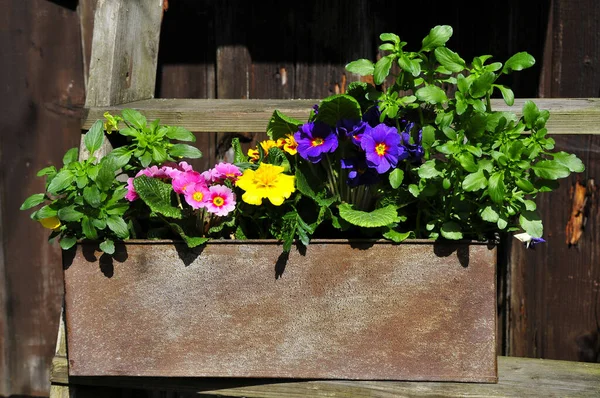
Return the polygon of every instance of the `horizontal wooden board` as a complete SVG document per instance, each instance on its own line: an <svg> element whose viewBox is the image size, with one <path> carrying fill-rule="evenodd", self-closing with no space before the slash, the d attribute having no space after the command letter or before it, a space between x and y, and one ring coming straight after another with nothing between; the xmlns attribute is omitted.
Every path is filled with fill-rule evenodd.
<svg viewBox="0 0 600 398"><path fill-rule="evenodd" d="M117 112L125 108L139 109L149 120L160 119L163 124L181 126L195 132L264 132L270 117L275 109L301 121L306 120L313 105L318 103L319 99L295 99L289 100L271 99L234 100L236 99L151 99L114 106L86 108L82 122L82 129L88 129L98 119L102 119L104 111ZM546 126L551 134L600 134L600 98L568 98L554 99L536 98L532 100L542 109L547 109L552 114ZM509 107L501 100L496 99L492 101L492 109L500 111L512 111L518 114L527 99L515 99L515 106Z"/></svg>
<svg viewBox="0 0 600 398"><path fill-rule="evenodd" d="M600 364L511 357L498 357L498 368L499 380L497 384L434 382L423 383L413 382L379 381L311 381L252 379L174 378L96 377L68 377L68 365L66 357L57 357L54 362L62 366L55 366L52 376L52 382L76 385L92 385L94 389L104 386L127 388L160 390L195 391L200 395L238 397L285 397L298 396L329 397L333 396L356 397L390 396L449 397L479 396L492 397L555 396L600 396Z"/></svg>

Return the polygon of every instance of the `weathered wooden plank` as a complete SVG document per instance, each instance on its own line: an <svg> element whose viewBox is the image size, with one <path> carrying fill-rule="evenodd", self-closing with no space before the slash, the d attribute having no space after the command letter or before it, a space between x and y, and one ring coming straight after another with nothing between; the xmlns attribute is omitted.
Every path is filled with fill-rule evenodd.
<svg viewBox="0 0 600 398"><path fill-rule="evenodd" d="M116 106L107 106L87 108L82 122L82 128L88 129L107 110L116 112L125 108L134 108L142 112L150 119L159 118L162 123L182 126L194 132L264 132L270 117L275 109L303 121L307 119L311 106L319 101L315 99L293 100L237 100L177 99L154 99L129 103ZM551 134L600 134L600 98L578 98L546 99L533 99L540 109L548 109L552 114L546 126ZM506 106L502 100L495 99L491 101L493 109L500 111L512 111L519 114L526 99L517 99L513 107Z"/></svg>
<svg viewBox="0 0 600 398"><path fill-rule="evenodd" d="M87 89L86 106L104 106L151 98L154 96L160 28L163 0L134 0L126 2L118 1L99 0L95 16L89 82Z"/></svg>
<svg viewBox="0 0 600 398"><path fill-rule="evenodd" d="M94 18L98 1L99 0L78 0L77 9L80 21L81 38L83 62L83 70L84 82L86 89L88 84L89 68L91 57L94 22Z"/></svg>
<svg viewBox="0 0 600 398"><path fill-rule="evenodd" d="M550 84L545 87L545 96L564 97L600 96L600 74L597 67L600 62L600 20L600 2L593 0L554 0L552 4L552 18L549 22L552 30L552 41L551 62L549 66L551 77Z"/></svg>
<svg viewBox="0 0 600 398"><path fill-rule="evenodd" d="M169 378L111 377L71 377L71 383L78 386L84 385L189 392L194 391L201 395L208 395L242 397L343 397L410 397L414 396L425 397L443 396L452 397L477 396L494 397L513 397L536 396L559 397L565 396L596 397L600 392L600 364L499 356L498 361L499 380L497 384L434 382L358 381L337 381L333 380L307 381L264 379ZM62 379L68 377L63 374Z"/></svg>
<svg viewBox="0 0 600 398"><path fill-rule="evenodd" d="M296 68L294 77L294 98L322 98L332 94L344 93L349 81L360 79L358 75L349 74L344 68L347 63L358 58L366 58L373 59L376 54L378 44L373 32L373 24L369 18L364 17L369 14L368 1L364 0L336 0L327 2L313 1L298 3L294 15L294 36L296 43Z"/></svg>
<svg viewBox="0 0 600 398"><path fill-rule="evenodd" d="M0 46L4 60L0 63L0 77L4 91L0 99L3 126L0 132L1 172L2 219L1 224L5 285L0 287L8 299L0 309L4 314L7 328L0 337L8 354L7 367L0 365L0 374L9 374L10 383L4 386L6 395L47 395L49 388L48 374L55 344L63 290L60 246L47 244L48 231L31 221L28 212L18 210L23 200L32 194L44 191L44 179L36 177L37 171L51 164L60 165L65 151L77 145L80 128L80 111L84 103L82 74L81 45L78 24L79 19L74 9L54 2L39 0L28 1L12 0L2 2Z"/></svg>
<svg viewBox="0 0 600 398"><path fill-rule="evenodd" d="M3 228L0 227L0 395L9 395L10 382L9 363L9 345L10 340L8 318L8 289L6 277L6 268L4 252L4 245ZM3 178L4 174L0 172L0 225L5 225L3 215L4 211L3 198L5 194L6 185ZM3 164L3 151L0 150L0 165Z"/></svg>
<svg viewBox="0 0 600 398"><path fill-rule="evenodd" d="M600 247L597 243L600 238L600 212L598 212L597 187L591 184L594 178L600 174L600 135L590 136L555 136L557 149L574 153L581 158L586 166L586 171L579 175L575 175L562 182L558 190L541 196L537 199L538 209L544 223L547 243L536 247L535 251L527 250L515 242L512 252L511 297L511 327L509 353L513 355L596 362L600 361L600 325L597 320L600 307L600 268L597 260L600 256ZM575 246L567 242L566 228L572 212L571 189L576 182L589 186L589 197L582 211L586 221L581 237Z"/></svg>

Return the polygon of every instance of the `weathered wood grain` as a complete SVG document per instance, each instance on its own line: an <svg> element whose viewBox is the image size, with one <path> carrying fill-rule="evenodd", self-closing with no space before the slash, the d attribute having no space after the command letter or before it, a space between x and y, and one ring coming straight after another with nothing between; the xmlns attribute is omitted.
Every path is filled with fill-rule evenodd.
<svg viewBox="0 0 600 398"><path fill-rule="evenodd" d="M600 247L597 242L600 238L600 213L598 209L598 188L594 187L583 211L586 220L582 234L575 246L567 243L567 228L571 214L572 201L571 190L578 180L585 186L589 179L596 179L600 172L600 136L583 135L579 136L555 136L557 150L563 150L574 153L584 161L586 171L562 181L558 190L540 196L537 201L538 209L544 223L546 243L528 251L518 242L513 242L511 265L512 273L510 278L511 294L509 349L510 355L553 358L577 361L600 362L600 325L598 321L600 314L600 268L597 260L600 256Z"/></svg>
<svg viewBox="0 0 600 398"><path fill-rule="evenodd" d="M84 101L81 52L78 23L79 19L74 9L53 2L42 0L22 1L2 1L0 45L3 60L0 64L2 127L0 131L0 173L2 177L0 182L2 245L5 284L0 286L7 299L0 308L6 328L0 336L8 362L6 366L0 365L0 382L6 395L47 395L49 387L49 370L55 343L63 292L62 271L59 246L47 244L48 231L29 218L29 211L20 211L19 207L28 196L44 191L44 179L36 177L37 171L52 164L61 165L64 151L77 145L80 128L80 114ZM8 373L9 379L2 377Z"/></svg>
<svg viewBox="0 0 600 398"><path fill-rule="evenodd" d="M9 395L9 389L10 371L9 364L9 349L8 345L10 341L8 317L8 289L6 277L6 268L4 252L4 245L3 228L0 227L0 395ZM4 175L0 172L0 224L2 224L4 219L3 215L4 209L3 200L6 185L4 181ZM0 165L3 164L3 151L0 150Z"/></svg>
<svg viewBox="0 0 600 398"><path fill-rule="evenodd" d="M90 73L86 96L86 106L103 106L128 102L143 99L154 98L160 27L163 0L133 0L128 2L99 0L94 21L94 33L90 66Z"/></svg>
<svg viewBox="0 0 600 398"><path fill-rule="evenodd" d="M549 84L545 87L544 94L553 97L579 97L583 96L596 97L600 96L600 74L597 67L600 63L600 19L600 2L593 0L554 0L552 4L552 18L549 22L551 29L551 63L545 65L549 71L551 78Z"/></svg>
<svg viewBox="0 0 600 398"><path fill-rule="evenodd" d="M84 386L106 386L152 390L195 392L200 395L239 397L265 397L269 398L292 397L443 397L522 397L533 396L556 397L597 397L600 392L600 364L596 364L562 361L499 356L498 361L499 380L497 384L420 382L370 381L308 381L261 379L170 378L102 377L71 377L71 383L78 386L78 390ZM66 369L63 373L55 375L55 380L67 380Z"/></svg>
<svg viewBox="0 0 600 398"><path fill-rule="evenodd" d="M79 16L80 22L79 24L81 33L81 42L83 65L84 87L87 89L89 73L89 68L91 57L94 22L94 18L98 0L79 0L77 6L77 12Z"/></svg>
<svg viewBox="0 0 600 398"><path fill-rule="evenodd" d="M234 100L176 99L154 99L129 103L116 106L87 107L82 124L82 128L89 128L106 110L117 111L126 108L138 109L151 120L157 118L163 123L182 126L194 132L264 132L274 110L278 109L287 115L305 122L313 104L318 103L318 99L270 100ZM532 99L540 109L547 109L552 113L546 126L551 134L600 134L600 99L592 98L554 99L541 99ZM502 100L492 100L492 108L499 111L512 111L519 114L526 99L517 99L513 107L506 106Z"/></svg>

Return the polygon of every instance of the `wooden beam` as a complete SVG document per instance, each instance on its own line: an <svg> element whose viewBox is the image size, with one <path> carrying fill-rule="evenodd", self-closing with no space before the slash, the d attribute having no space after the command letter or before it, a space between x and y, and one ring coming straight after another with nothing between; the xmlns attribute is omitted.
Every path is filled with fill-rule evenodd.
<svg viewBox="0 0 600 398"><path fill-rule="evenodd" d="M90 64L90 74L87 89L86 106L105 106L144 99L153 98L155 87L158 50L163 0L142 0L120 1L98 0L94 23L94 31Z"/></svg>
<svg viewBox="0 0 600 398"><path fill-rule="evenodd" d="M499 380L497 384L438 382L364 381L342 380L303 381L285 380L193 378L146 378L124 377L71 377L70 381L71 385L105 386L155 390L197 391L201 395L241 397L272 397L309 396L316 397L347 396L441 396L454 397L467 396L506 397L541 396L600 396L600 364L511 357L498 357ZM69 380L65 369L65 374L55 374L54 381Z"/></svg>
<svg viewBox="0 0 600 398"><path fill-rule="evenodd" d="M302 121L306 120L313 105L320 101L315 99L293 100L246 100L182 99L152 99L111 106L86 107L81 127L86 130L98 119L103 118L104 111L117 112L125 108L132 108L144 113L149 120L160 119L163 124L181 126L195 132L264 132L274 110L278 109L285 114ZM548 109L552 114L546 126L551 134L600 134L600 98L548 99L536 98L532 99L540 109ZM502 100L494 99L492 103L492 109L500 111L512 111L519 114L526 99L516 99L513 107L506 106Z"/></svg>

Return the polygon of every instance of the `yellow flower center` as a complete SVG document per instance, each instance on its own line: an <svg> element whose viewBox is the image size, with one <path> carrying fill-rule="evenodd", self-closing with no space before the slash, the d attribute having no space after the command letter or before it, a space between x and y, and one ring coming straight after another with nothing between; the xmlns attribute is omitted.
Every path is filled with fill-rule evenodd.
<svg viewBox="0 0 600 398"><path fill-rule="evenodd" d="M215 206L220 207L224 205L224 199L221 197L218 196L214 198L213 199L212 201Z"/></svg>
<svg viewBox="0 0 600 398"><path fill-rule="evenodd" d="M384 156L388 148L386 144L384 143L380 143L375 147L376 153L380 156Z"/></svg>
<svg viewBox="0 0 600 398"><path fill-rule="evenodd" d="M202 201L203 197L204 196L202 192L198 191L196 192L194 192L194 194L192 196L194 200L198 202Z"/></svg>
<svg viewBox="0 0 600 398"><path fill-rule="evenodd" d="M322 145L324 142L325 141L321 138L317 137L312 140L311 145L314 147Z"/></svg>

